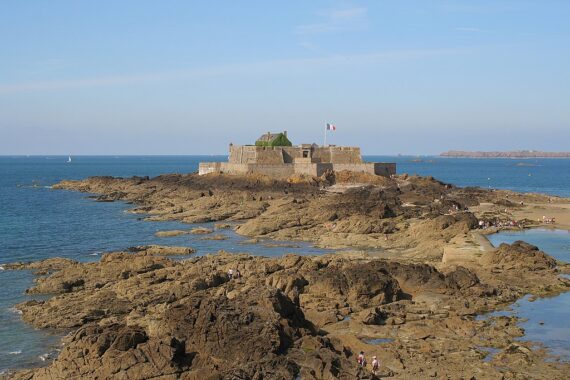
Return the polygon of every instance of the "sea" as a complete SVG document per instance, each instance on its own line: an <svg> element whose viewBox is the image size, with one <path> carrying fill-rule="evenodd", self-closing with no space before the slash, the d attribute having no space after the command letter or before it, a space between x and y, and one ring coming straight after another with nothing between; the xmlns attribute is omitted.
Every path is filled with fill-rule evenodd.
<svg viewBox="0 0 570 380"><path fill-rule="evenodd" d="M187 173L196 172L200 161L226 161L228 156L74 156L70 163L67 156L0 156L0 289L0 374L10 369L25 368L44 364L57 355L61 333L37 330L23 323L14 305L33 298L24 294L25 290L33 285L33 274L27 271L4 271L2 264L19 261L30 261L59 256L85 262L98 260L102 253L145 244L188 246L195 248L199 255L225 250L229 252L246 252L259 255L278 256L288 253L317 255L329 252L306 243L262 241L256 244L249 244L248 239L237 235L231 230L220 230L227 236L227 240L203 240L195 235L160 238L155 236L156 231L190 228L178 222L150 222L141 220L141 216L127 212L131 206L124 202L96 202L85 193L50 189L52 185L64 179L79 179L100 175L121 177L140 176L155 176L167 173ZM442 181L460 186L474 186L540 193L570 197L570 159L479 159L420 156L365 156L366 161L395 162L398 166L398 175L403 173L432 176ZM527 338L544 344L563 360L570 360L570 332L566 323L570 316L570 293L556 297L534 301L523 300L511 311L529 319L524 326L528 333ZM565 231L526 231L520 235L498 234L490 238L493 244L520 238L534 244L561 260L570 261L570 234ZM208 227L212 224L199 224Z"/></svg>

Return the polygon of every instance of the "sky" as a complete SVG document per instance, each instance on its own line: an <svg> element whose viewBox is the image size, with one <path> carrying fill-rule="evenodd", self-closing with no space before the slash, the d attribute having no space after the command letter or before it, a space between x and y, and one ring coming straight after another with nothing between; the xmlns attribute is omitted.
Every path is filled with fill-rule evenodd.
<svg viewBox="0 0 570 380"><path fill-rule="evenodd" d="M527 150L570 151L570 0L508 0L246 1L121 1L5 0L0 5L0 155L37 154L226 154L229 143L251 145L262 132L287 130L292 143L323 143L326 122L338 127L326 137L330 144L360 146L364 154L437 154L449 149L472 150Z"/></svg>

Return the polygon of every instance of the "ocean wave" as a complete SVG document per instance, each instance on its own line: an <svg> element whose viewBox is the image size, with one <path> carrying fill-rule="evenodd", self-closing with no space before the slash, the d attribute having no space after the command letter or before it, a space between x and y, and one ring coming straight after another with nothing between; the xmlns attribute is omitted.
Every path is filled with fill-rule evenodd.
<svg viewBox="0 0 570 380"><path fill-rule="evenodd" d="M0 270L2 270L2 271L6 269L4 267L0 265Z"/></svg>
<svg viewBox="0 0 570 380"><path fill-rule="evenodd" d="M10 355L18 355L22 353L22 351L20 350L16 350L18 351L11 351L7 353Z"/></svg>
<svg viewBox="0 0 570 380"><path fill-rule="evenodd" d="M41 355L39 357L40 360L45 362L45 361L53 359L56 357L60 350L53 350L55 351L48 352Z"/></svg>
<svg viewBox="0 0 570 380"><path fill-rule="evenodd" d="M16 308L16 307L12 307L7 310L11 312L13 312L11 313L22 315L22 311Z"/></svg>
<svg viewBox="0 0 570 380"><path fill-rule="evenodd" d="M94 252L87 255L91 256L100 256L98 255L102 252Z"/></svg>

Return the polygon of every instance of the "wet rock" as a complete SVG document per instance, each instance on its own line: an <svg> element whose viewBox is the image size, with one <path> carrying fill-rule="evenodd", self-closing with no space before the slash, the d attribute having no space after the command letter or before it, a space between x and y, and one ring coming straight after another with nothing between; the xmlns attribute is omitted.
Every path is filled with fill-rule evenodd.
<svg viewBox="0 0 570 380"><path fill-rule="evenodd" d="M171 230L167 231L159 231L155 233L155 236L160 237L171 237L183 235L190 234L190 231L188 230Z"/></svg>
<svg viewBox="0 0 570 380"><path fill-rule="evenodd" d="M552 257L541 251L537 247L522 241L517 241L510 245L505 243L500 245L496 251L488 256L487 260L492 264L497 265L507 270L518 269L533 271L552 269L556 267L556 260L552 258Z"/></svg>
<svg viewBox="0 0 570 380"><path fill-rule="evenodd" d="M239 375L244 378L278 378L293 379L300 375L310 379L333 379L372 378L356 366L351 352L318 335L317 329L306 317L295 294L308 292L309 281L303 275L314 268L313 259L288 257L278 260L223 253L180 263L141 252L135 253L116 253L104 255L99 263L78 264L76 268L65 268L45 278L44 289L53 289L81 274L84 283L45 301L30 301L17 306L22 310L24 320L38 327L78 329L67 338L64 349L56 360L46 368L37 369L33 374L34 378L120 378L142 379L150 377L197 378L205 374L224 379ZM227 267L240 268L244 278L229 280L225 274ZM367 297L373 299L386 289L386 285L376 285ZM348 265L345 269L347 280L361 290L359 286ZM375 278L371 273L367 281L381 280L381 284L392 284L385 274ZM363 296L354 294L348 297L358 304Z"/></svg>
<svg viewBox="0 0 570 380"><path fill-rule="evenodd" d="M221 234L215 234L215 235L203 237L199 240L218 240L216 241L227 240L228 238L228 236Z"/></svg>
<svg viewBox="0 0 570 380"><path fill-rule="evenodd" d="M466 268L462 267L459 267L454 270L446 275L446 283L449 287L457 289L467 289L476 285L480 283L479 278L473 272Z"/></svg>
<svg viewBox="0 0 570 380"><path fill-rule="evenodd" d="M146 245L144 246L138 246L129 248L129 252L145 253L149 255L168 256L180 256L193 254L197 251L190 247L165 246L153 245Z"/></svg>
<svg viewBox="0 0 570 380"><path fill-rule="evenodd" d="M209 234L213 232L213 230L208 228L202 227L196 227L198 228L194 228L191 230L190 231L191 234Z"/></svg>
<svg viewBox="0 0 570 380"><path fill-rule="evenodd" d="M35 274L40 275L47 274L51 272L60 270L64 268L78 264L78 262L74 260L56 257L34 262L22 262L3 264L3 268L7 270L33 270Z"/></svg>

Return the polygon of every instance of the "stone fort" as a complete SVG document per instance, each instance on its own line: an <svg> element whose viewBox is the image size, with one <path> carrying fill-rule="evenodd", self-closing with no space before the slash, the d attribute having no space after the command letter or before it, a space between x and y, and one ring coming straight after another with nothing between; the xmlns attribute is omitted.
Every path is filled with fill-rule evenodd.
<svg viewBox="0 0 570 380"><path fill-rule="evenodd" d="M304 174L314 176L320 176L328 170L362 172L383 176L389 176L396 173L396 163L363 162L359 147L350 147L330 145L324 146L319 146L315 144L303 144L293 147L287 138L287 132L275 134L269 133L262 136L256 141L256 145L236 145L230 144L228 162L203 162L199 164L199 174L220 173L244 175L242 174L262 174L274 177L286 178L294 174ZM271 145L275 141L279 141L279 146Z"/></svg>

